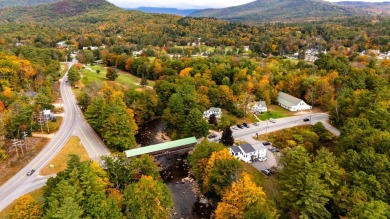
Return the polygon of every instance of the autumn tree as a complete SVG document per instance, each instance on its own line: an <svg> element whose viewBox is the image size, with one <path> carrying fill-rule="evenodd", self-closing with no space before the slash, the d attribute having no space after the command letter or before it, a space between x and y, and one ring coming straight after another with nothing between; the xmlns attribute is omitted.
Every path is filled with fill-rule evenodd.
<svg viewBox="0 0 390 219"><path fill-rule="evenodd" d="M124 192L124 197L123 204L125 209L125 213L126 217L131 218L169 218L170 209L173 205L172 195L168 187L161 181L153 179L151 176L142 176L140 180L127 186Z"/></svg>
<svg viewBox="0 0 390 219"><path fill-rule="evenodd" d="M35 219L41 218L42 214L39 204L29 195L24 195L16 200L16 202L9 214L9 218L12 219L22 219L26 218Z"/></svg>
<svg viewBox="0 0 390 219"><path fill-rule="evenodd" d="M262 188L257 186L253 180L253 176L252 176L245 172L243 172L238 180L232 183L232 185L226 189L222 197L222 201L218 203L217 207L215 211L216 219L233 218L249 218L244 216L247 211L252 208L259 208L260 214L256 214L257 218L277 218L276 211L275 209L271 209L268 207L266 202L267 198Z"/></svg>
<svg viewBox="0 0 390 219"><path fill-rule="evenodd" d="M207 162L203 175L203 184L202 191L207 194L211 197L218 199L222 194L225 188L238 178L241 170L242 165L239 160L232 156L227 149L224 149L219 151L213 152Z"/></svg>
<svg viewBox="0 0 390 219"><path fill-rule="evenodd" d="M114 81L119 76L117 72L114 68L107 68L106 77L108 79L112 81Z"/></svg>
<svg viewBox="0 0 390 219"><path fill-rule="evenodd" d="M203 185L203 180L204 182L203 176L205 172L205 168L204 168L207 164L208 160L213 152L219 151L225 148L222 144L221 144L213 142L209 142L208 140L203 140L200 144L196 145L193 152L189 154L189 158L188 158L191 169L197 181L201 188Z"/></svg>

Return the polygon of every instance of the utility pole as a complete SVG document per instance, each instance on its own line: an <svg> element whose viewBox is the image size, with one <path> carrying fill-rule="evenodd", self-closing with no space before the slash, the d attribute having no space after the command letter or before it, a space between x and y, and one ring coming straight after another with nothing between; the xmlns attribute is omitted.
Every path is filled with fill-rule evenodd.
<svg viewBox="0 0 390 219"><path fill-rule="evenodd" d="M268 141L268 121L270 120L267 120L266 129L266 138Z"/></svg>

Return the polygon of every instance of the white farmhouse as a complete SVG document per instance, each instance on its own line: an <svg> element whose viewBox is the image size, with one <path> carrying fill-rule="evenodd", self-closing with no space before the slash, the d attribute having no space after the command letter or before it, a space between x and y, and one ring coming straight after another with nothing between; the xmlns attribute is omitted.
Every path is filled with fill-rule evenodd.
<svg viewBox="0 0 390 219"><path fill-rule="evenodd" d="M313 107L307 104L302 100L298 98L292 96L282 92L279 92L278 95L278 102L280 106L291 111L309 110Z"/></svg>
<svg viewBox="0 0 390 219"><path fill-rule="evenodd" d="M255 147L250 144L242 144L244 145L234 146L229 148L229 150L233 156L247 163L249 163L255 160L256 159L263 157L266 157L266 149L264 146L258 147L257 146L255 150Z"/></svg>
<svg viewBox="0 0 390 219"><path fill-rule="evenodd" d="M213 114L217 117L215 118L220 118L222 116L222 112L221 108L211 107L211 108L203 113L203 114L205 118L209 118L210 115Z"/></svg>
<svg viewBox="0 0 390 219"><path fill-rule="evenodd" d="M265 101L256 101L258 102L253 102L249 104L248 105L248 106L253 113L259 113L266 112L268 111L267 106Z"/></svg>

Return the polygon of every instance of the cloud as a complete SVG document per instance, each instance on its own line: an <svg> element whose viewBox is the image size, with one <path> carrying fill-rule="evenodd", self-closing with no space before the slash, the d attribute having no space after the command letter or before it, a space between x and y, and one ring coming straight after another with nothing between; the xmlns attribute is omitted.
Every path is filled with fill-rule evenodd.
<svg viewBox="0 0 390 219"><path fill-rule="evenodd" d="M120 7L130 8L147 7L165 7L183 9L190 9L213 8L221 8L239 5L246 4L255 0L225 0L227 1L221 0L187 0L183 1L173 0L167 0L163 1L159 0L107 0L110 2Z"/></svg>

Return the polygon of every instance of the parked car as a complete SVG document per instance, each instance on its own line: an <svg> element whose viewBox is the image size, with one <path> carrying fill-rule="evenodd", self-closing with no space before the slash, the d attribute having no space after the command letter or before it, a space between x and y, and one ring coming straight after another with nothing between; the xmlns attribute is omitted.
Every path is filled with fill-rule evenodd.
<svg viewBox="0 0 390 219"><path fill-rule="evenodd" d="M232 129L237 130L239 129L235 126L233 126Z"/></svg>
<svg viewBox="0 0 390 219"><path fill-rule="evenodd" d="M265 146L267 146L271 145L271 143L266 141L267 142L263 142L261 143Z"/></svg>
<svg viewBox="0 0 390 219"><path fill-rule="evenodd" d="M237 127L241 129L243 129L243 126L241 124L237 124Z"/></svg>
<svg viewBox="0 0 390 219"><path fill-rule="evenodd" d="M33 169L29 170L26 174L27 176L31 176L35 171L36 170Z"/></svg>
<svg viewBox="0 0 390 219"><path fill-rule="evenodd" d="M258 158L258 161L262 162L267 161L267 157L262 157Z"/></svg>
<svg viewBox="0 0 390 219"><path fill-rule="evenodd" d="M251 127L246 123L243 123L243 126L247 128Z"/></svg>
<svg viewBox="0 0 390 219"><path fill-rule="evenodd" d="M255 126L259 126L261 124L259 122L255 122L254 124Z"/></svg>
<svg viewBox="0 0 390 219"><path fill-rule="evenodd" d="M261 172L266 175L269 176L271 175L271 173L270 169L261 169Z"/></svg>
<svg viewBox="0 0 390 219"><path fill-rule="evenodd" d="M276 123L276 121L272 118L271 118L268 120L272 123Z"/></svg>
<svg viewBox="0 0 390 219"><path fill-rule="evenodd" d="M310 121L310 119L308 118L304 118L303 121L306 122Z"/></svg>
<svg viewBox="0 0 390 219"><path fill-rule="evenodd" d="M208 137L209 139L217 137L218 136L214 133L210 134Z"/></svg>
<svg viewBox="0 0 390 219"><path fill-rule="evenodd" d="M274 147L271 147L267 149L273 153L278 152L280 152L280 150Z"/></svg>

